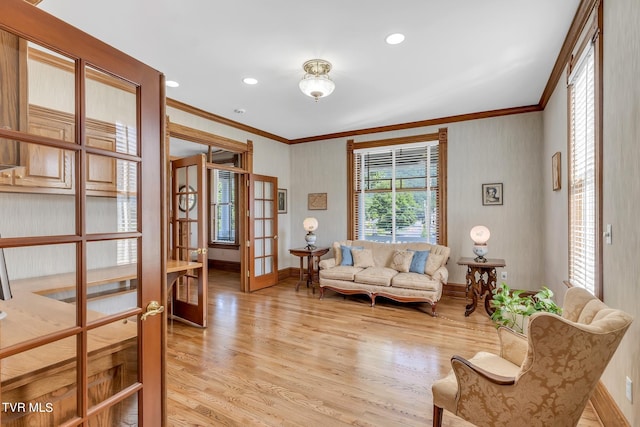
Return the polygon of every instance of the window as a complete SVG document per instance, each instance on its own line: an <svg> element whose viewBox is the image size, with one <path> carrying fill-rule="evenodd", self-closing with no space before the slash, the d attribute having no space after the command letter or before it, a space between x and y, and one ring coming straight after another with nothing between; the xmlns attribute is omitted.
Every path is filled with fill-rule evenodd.
<svg viewBox="0 0 640 427"><path fill-rule="evenodd" d="M210 243L237 244L236 217L237 179L237 174L233 172L225 170L210 170L210 208L209 212L210 226Z"/></svg>
<svg viewBox="0 0 640 427"><path fill-rule="evenodd" d="M414 137L389 141L390 145L383 145L384 141L348 145L350 161L350 193L351 205L349 234L353 239L387 242L409 242L416 241L445 244L447 238L443 232L445 228L444 204L445 190L441 177L446 175L443 168L446 149L446 129L440 142L440 134L425 135L423 139Z"/></svg>
<svg viewBox="0 0 640 427"><path fill-rule="evenodd" d="M589 41L576 57L577 61L571 64L568 92L569 102L569 206L569 281L572 286L583 287L597 296L602 297L600 272L599 268L601 257L600 232L600 198L599 191L601 179L600 166L599 110L597 97L599 82L596 65L598 32L594 31L589 37Z"/></svg>

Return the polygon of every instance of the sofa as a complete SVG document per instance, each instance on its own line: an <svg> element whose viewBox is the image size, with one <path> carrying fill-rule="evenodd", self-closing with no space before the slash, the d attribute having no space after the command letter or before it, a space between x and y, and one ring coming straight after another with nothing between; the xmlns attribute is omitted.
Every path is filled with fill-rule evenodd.
<svg viewBox="0 0 640 427"><path fill-rule="evenodd" d="M409 243L387 243L359 240L347 240L332 243L333 257L321 260L319 264L320 299L324 297L325 290L329 289L345 295L364 294L370 296L372 308L378 295L400 302L426 302L430 304L432 316L436 316L436 305L442 296L443 285L448 281L448 272L446 265L451 249L445 246L417 242Z"/></svg>

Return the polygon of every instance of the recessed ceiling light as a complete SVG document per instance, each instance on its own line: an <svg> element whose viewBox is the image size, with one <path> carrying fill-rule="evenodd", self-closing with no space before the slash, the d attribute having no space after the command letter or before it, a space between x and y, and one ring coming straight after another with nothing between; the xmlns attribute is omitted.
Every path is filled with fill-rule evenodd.
<svg viewBox="0 0 640 427"><path fill-rule="evenodd" d="M244 83L250 85L254 85L258 83L258 80L254 78L250 77L247 77L243 79L243 81Z"/></svg>
<svg viewBox="0 0 640 427"><path fill-rule="evenodd" d="M386 37L386 42L391 45L399 44L403 42L405 38L404 34L399 33L395 33Z"/></svg>
<svg viewBox="0 0 640 427"><path fill-rule="evenodd" d="M179 83L175 81L171 80L167 80L165 84L166 84L167 88L168 87L174 88L179 87Z"/></svg>
<svg viewBox="0 0 640 427"><path fill-rule="evenodd" d="M246 109L242 108L238 108L234 109L234 112L238 114L244 114L246 111Z"/></svg>

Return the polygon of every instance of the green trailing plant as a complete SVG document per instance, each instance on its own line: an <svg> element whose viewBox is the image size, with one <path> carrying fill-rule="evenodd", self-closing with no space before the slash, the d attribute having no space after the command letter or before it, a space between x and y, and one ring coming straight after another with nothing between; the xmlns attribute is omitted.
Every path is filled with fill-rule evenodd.
<svg viewBox="0 0 640 427"><path fill-rule="evenodd" d="M543 311L561 315L562 309L553 300L553 292L545 286L534 295L527 294L521 290L511 290L507 284L503 282L493 290L493 297L491 304L495 310L491 317L496 324L496 327L505 326L521 333L525 332L527 319L532 314Z"/></svg>

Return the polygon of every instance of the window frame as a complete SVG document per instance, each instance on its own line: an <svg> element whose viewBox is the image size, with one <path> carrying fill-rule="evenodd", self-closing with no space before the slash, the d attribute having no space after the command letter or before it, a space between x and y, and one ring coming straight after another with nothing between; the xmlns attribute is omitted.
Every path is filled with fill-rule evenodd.
<svg viewBox="0 0 640 427"><path fill-rule="evenodd" d="M238 207L239 189L240 178L237 172L224 168L208 168L208 173L209 195L207 215L209 226L208 246L222 248L239 247ZM213 238L217 233L219 226L217 219L216 210L218 205L217 200L213 200L213 193L218 193L212 189L217 188L217 184L219 179L219 173L226 172L232 175L231 179L233 182L232 187L233 201L229 202L233 207L231 217L233 223L234 241L229 241L217 240ZM212 215L212 206L215 212Z"/></svg>
<svg viewBox="0 0 640 427"><path fill-rule="evenodd" d="M593 145L593 177L594 217L592 235L594 244L593 259L593 294L602 300L604 295L603 284L603 270L602 211L602 158L603 154L602 137L602 92L603 88L602 71L602 51L603 47L602 34L602 2L594 9L591 17L583 30L583 36L570 59L567 68L567 155L568 180L567 203L568 245L567 264L569 277L565 284L570 287L577 286L585 287L575 280L572 274L573 269L573 249L572 232L573 226L572 219L573 215L572 202L572 187L574 180L573 160L574 146L573 92L572 88L573 73L581 66L583 58L589 48L593 47Z"/></svg>
<svg viewBox="0 0 640 427"><path fill-rule="evenodd" d="M373 141L359 142L357 143L353 140L347 140L347 200L348 212L347 235L349 239L353 240L357 239L356 218L357 207L356 204L356 192L354 187L356 170L355 165L356 160L355 153L357 150L392 147L409 144L434 142L438 142L438 185L439 189L438 198L438 212L439 224L437 225L439 239L437 244L447 246L447 211L446 207L447 195L447 128L441 128L435 133Z"/></svg>

